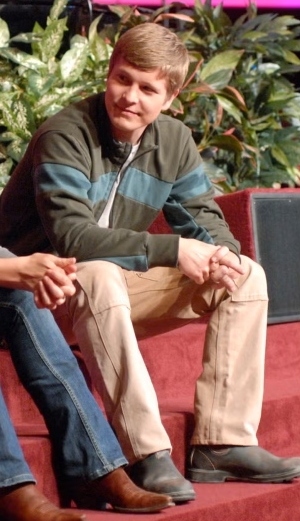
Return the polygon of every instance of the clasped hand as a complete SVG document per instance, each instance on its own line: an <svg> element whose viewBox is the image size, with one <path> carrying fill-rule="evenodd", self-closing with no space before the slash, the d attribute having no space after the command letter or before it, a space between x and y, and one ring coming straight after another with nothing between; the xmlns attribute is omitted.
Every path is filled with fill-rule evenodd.
<svg viewBox="0 0 300 521"><path fill-rule="evenodd" d="M72 296L75 292L74 280L76 279L76 258L63 258L57 257L51 254L41 253L36 253L32 255L18 258L19 263L23 263L20 271L22 275L22 288L33 292L35 302L38 308L43 308L54 309L65 301L66 297Z"/></svg>
<svg viewBox="0 0 300 521"><path fill-rule="evenodd" d="M192 239L186 239L180 238L179 244L178 261L178 266L181 272L193 280L198 284L202 284L209 280L218 288L225 287L228 291L233 292L236 288L235 279L244 273L244 268L240 265L238 257L225 246L216 246Z"/></svg>

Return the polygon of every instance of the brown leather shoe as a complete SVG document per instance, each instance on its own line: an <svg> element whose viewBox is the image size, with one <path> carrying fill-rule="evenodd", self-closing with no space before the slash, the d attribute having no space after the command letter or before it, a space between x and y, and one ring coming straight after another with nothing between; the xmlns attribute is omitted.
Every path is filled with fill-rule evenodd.
<svg viewBox="0 0 300 521"><path fill-rule="evenodd" d="M68 512L58 508L47 499L43 494L38 491L37 487L33 484L26 484L24 485L17 485L8 489L4 488L0 489L0 518L4 521L85 521L86 517L84 514Z"/></svg>
<svg viewBox="0 0 300 521"><path fill-rule="evenodd" d="M68 488L70 496L78 508L93 510L102 510L108 502L118 512L143 513L155 512L174 505L171 498L166 495L148 492L140 488L133 483L126 473L123 468L119 468L102 477L85 484L74 481Z"/></svg>

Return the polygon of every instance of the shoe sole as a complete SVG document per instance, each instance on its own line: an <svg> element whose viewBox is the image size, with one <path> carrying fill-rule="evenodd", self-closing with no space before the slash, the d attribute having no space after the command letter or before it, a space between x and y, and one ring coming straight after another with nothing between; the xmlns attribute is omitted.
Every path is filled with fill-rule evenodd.
<svg viewBox="0 0 300 521"><path fill-rule="evenodd" d="M250 482L253 483L283 483L290 482L294 479L300 476L300 469L285 474L269 475L263 475L243 476L235 475L231 473L224 471L207 471L195 469L189 469L187 473L187 477L191 482L202 483L220 483L228 481Z"/></svg>
<svg viewBox="0 0 300 521"><path fill-rule="evenodd" d="M175 504L180 503L182 503L192 501L196 499L196 495L195 493L181 494L176 495L168 492L168 494L172 499Z"/></svg>
<svg viewBox="0 0 300 521"><path fill-rule="evenodd" d="M146 513L150 513L159 512L165 509L176 505L172 502L170 503L161 505L161 506L152 507L136 508L135 509L125 508L114 506L112 507L114 511L121 513L141 514Z"/></svg>

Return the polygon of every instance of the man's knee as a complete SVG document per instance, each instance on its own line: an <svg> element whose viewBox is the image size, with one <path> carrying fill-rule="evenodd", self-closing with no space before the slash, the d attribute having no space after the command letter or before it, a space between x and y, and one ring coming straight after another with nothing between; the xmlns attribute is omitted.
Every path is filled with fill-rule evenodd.
<svg viewBox="0 0 300 521"><path fill-rule="evenodd" d="M238 288L242 291L246 291L250 299L251 295L253 299L257 299L268 300L267 288L267 284L265 272L261 265L256 262L248 257L242 255L241 257L242 265L245 270L245 274L237 280L237 284Z"/></svg>
<svg viewBox="0 0 300 521"><path fill-rule="evenodd" d="M125 305L130 308L126 282L124 277L122 268L113 263L104 261L91 261L87 262L78 263L77 276L77 284L78 288L76 298L80 298L80 293L82 298L87 298L92 306L100 312L108 307L112 307L118 305Z"/></svg>

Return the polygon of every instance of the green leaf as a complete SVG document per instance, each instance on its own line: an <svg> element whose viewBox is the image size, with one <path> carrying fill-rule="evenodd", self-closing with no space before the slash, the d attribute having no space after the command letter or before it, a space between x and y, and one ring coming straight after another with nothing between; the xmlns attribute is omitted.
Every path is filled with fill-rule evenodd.
<svg viewBox="0 0 300 521"><path fill-rule="evenodd" d="M21 160L25 152L28 145L28 140L16 139L14 141L9 144L7 148L7 155L17 163Z"/></svg>
<svg viewBox="0 0 300 521"><path fill-rule="evenodd" d="M21 33L11 38L10 42L14 42L13 43L17 42L21 43L30 44L34 41L36 37L35 36L33 33Z"/></svg>
<svg viewBox="0 0 300 521"><path fill-rule="evenodd" d="M169 109L172 114L175 115L182 114L184 113L184 109L183 105L181 101L177 96L172 102L170 109Z"/></svg>
<svg viewBox="0 0 300 521"><path fill-rule="evenodd" d="M5 47L8 45L10 37L10 33L9 28L5 20L4 20L0 18L0 47Z"/></svg>
<svg viewBox="0 0 300 521"><path fill-rule="evenodd" d="M254 41L265 38L267 35L267 33L266 32L258 31L250 31L243 34L243 39L248 40Z"/></svg>
<svg viewBox="0 0 300 521"><path fill-rule="evenodd" d="M224 135L217 135L211 138L209 142L210 146L215 146L222 149L228 150L232 152L239 153L243 151L243 147L241 143L235 136L231 135L226 135L222 134Z"/></svg>
<svg viewBox="0 0 300 521"><path fill-rule="evenodd" d="M288 158L282 148L276 145L275 145L271 147L271 154L278 162L284 166L288 166L289 164Z"/></svg>
<svg viewBox="0 0 300 521"><path fill-rule="evenodd" d="M5 161L0 163L0 187L3 188L7 183L9 179L9 176L13 166L13 162L11 158L9 158Z"/></svg>
<svg viewBox="0 0 300 521"><path fill-rule="evenodd" d="M265 62L258 65L257 68L258 73L267 74L267 75L271 75L275 73L279 70L280 70L280 66L277 64L275 63Z"/></svg>
<svg viewBox="0 0 300 521"><path fill-rule="evenodd" d="M23 139L30 139L34 130L33 117L32 111L30 105L26 101L22 99L14 100L10 103L5 102L1 104L2 113L4 125L12 132Z"/></svg>
<svg viewBox="0 0 300 521"><path fill-rule="evenodd" d="M285 60L289 63L295 64L298 65L300 64L300 60L296 54L288 50L283 50L283 56Z"/></svg>
<svg viewBox="0 0 300 521"><path fill-rule="evenodd" d="M95 63L99 63L103 61L108 61L112 52L113 48L110 42L106 37L105 41L99 32L93 28L89 33L89 40L90 50L93 55L93 59L95 60Z"/></svg>
<svg viewBox="0 0 300 521"><path fill-rule="evenodd" d="M64 34L66 30L67 26L67 17L59 20L55 20L50 24L47 27L44 31L41 40L38 44L41 60L45 63L47 63L51 57L52 58L56 56L62 45Z"/></svg>
<svg viewBox="0 0 300 521"><path fill-rule="evenodd" d="M223 109L239 123L241 123L242 119L242 112L238 109L234 103L227 98L225 97L220 94L216 94L216 97Z"/></svg>
<svg viewBox="0 0 300 521"><path fill-rule="evenodd" d="M71 41L71 48L63 56L60 62L60 67L61 75L63 80L66 84L70 84L77 80L81 76L84 69L86 65L89 48L88 40L84 37L78 35L73 37Z"/></svg>
<svg viewBox="0 0 300 521"><path fill-rule="evenodd" d="M49 16L47 21L47 25L49 25L53 20L57 20L61 14L62 14L66 7L68 3L68 0L54 0L53 5L50 11Z"/></svg>
<svg viewBox="0 0 300 521"><path fill-rule="evenodd" d="M34 72L30 72L27 76L28 87L28 91L37 99L45 95L53 86L57 80L56 76L52 75L42 76L39 74Z"/></svg>
<svg viewBox="0 0 300 521"><path fill-rule="evenodd" d="M0 51L0 55L13 62L21 65L26 68L36 70L43 68L45 69L45 64L37 58L18 49L14 48L2 48Z"/></svg>
<svg viewBox="0 0 300 521"><path fill-rule="evenodd" d="M238 51L232 50L222 52L213 57L206 65L204 65L200 73L200 79L204 82L216 88L221 88L227 84L240 59L243 54L243 51L237 50ZM222 80L222 75L224 79Z"/></svg>

